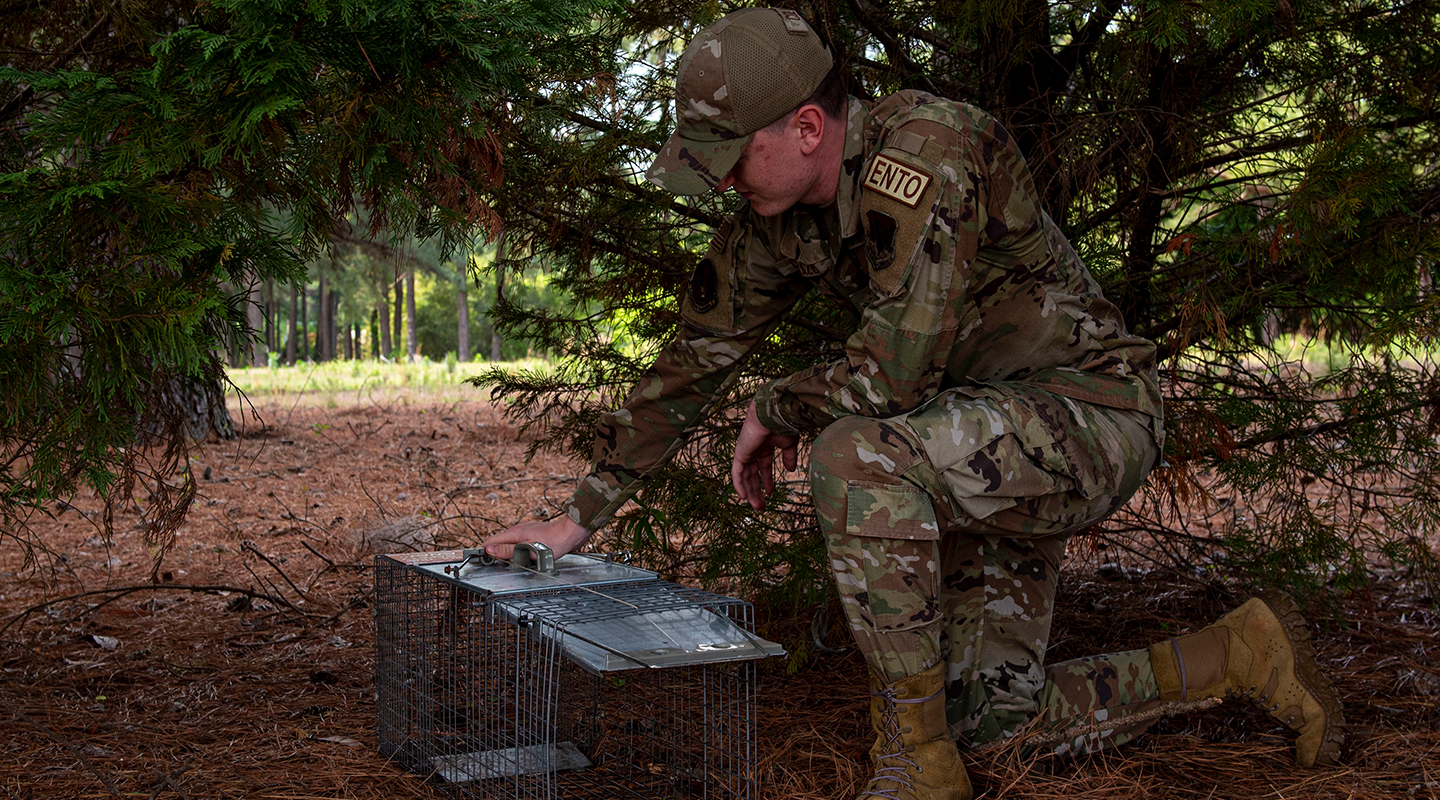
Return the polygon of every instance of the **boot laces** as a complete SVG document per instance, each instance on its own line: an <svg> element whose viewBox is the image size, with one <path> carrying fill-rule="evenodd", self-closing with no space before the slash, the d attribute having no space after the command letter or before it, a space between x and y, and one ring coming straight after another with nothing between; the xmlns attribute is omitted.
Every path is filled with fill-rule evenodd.
<svg viewBox="0 0 1440 800"><path fill-rule="evenodd" d="M923 770L918 764L906 756L911 749L904 744L901 738L908 730L901 730L898 717L900 704L917 704L932 700L944 691L943 686L940 690L926 698L908 699L899 698L892 688L886 687L871 694L884 699L883 731L886 738L882 751L876 761L874 775L857 799L878 798L885 800L902 800L901 788L914 792L915 787L909 779L912 768L916 774ZM892 781L894 785L886 788L879 788L878 784L884 780Z"/></svg>

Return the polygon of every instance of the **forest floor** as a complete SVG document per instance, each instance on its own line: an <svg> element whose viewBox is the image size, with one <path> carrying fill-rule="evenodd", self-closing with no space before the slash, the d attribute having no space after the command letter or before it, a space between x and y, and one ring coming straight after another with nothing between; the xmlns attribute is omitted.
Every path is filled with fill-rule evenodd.
<svg viewBox="0 0 1440 800"><path fill-rule="evenodd" d="M441 792L377 754L372 558L375 553L466 546L512 522L549 515L568 495L577 466L551 456L524 463L525 442L488 402L373 399L351 408L275 399L242 422L240 439L201 446L192 464L201 494L152 583L153 554L143 544L139 512L118 515L112 540L99 529L98 499L82 498L31 524L58 560L58 570L28 567L10 542L0 559L0 798L220 798L268 800L440 798ZM1340 767L1301 770L1292 764L1292 736L1257 711L1238 704L1163 719L1139 741L1112 753L1078 759L1025 759L1016 747L966 757L979 797L1355 798L1440 797L1440 617L1436 599L1401 575L1387 573L1312 627L1319 658L1346 703L1348 738ZM863 664L852 650L812 660L794 675L777 658L761 665L757 698L759 797L851 799L866 776L868 690ZM1049 659L1140 647L1166 635L1198 628L1244 599L1222 586L1155 572L1096 570L1092 560L1078 559L1063 575ZM783 642L809 620L762 619L760 632Z"/></svg>

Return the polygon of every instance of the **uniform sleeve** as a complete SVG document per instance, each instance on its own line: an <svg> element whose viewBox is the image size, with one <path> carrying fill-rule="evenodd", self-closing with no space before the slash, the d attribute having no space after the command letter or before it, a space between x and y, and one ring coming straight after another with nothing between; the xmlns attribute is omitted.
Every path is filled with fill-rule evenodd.
<svg viewBox="0 0 1440 800"><path fill-rule="evenodd" d="M746 217L740 216L723 226L689 280L681 305L685 328L648 369L619 409L602 415L597 426L592 471L580 481L565 510L570 519L593 532L606 524L618 508L639 490L648 471L667 462L683 442L684 435L705 415L747 353L768 334L775 322L810 285L772 257L755 238Z"/></svg>
<svg viewBox="0 0 1440 800"><path fill-rule="evenodd" d="M944 157L931 159L887 147L867 164L860 212L872 285L879 297L864 309L860 328L846 341L845 356L765 385L756 395L757 415L771 431L792 434L823 427L843 416L889 417L911 411L941 391L956 338L961 335L967 292L965 266L974 259L987 223L986 196L991 177L977 150L951 128L932 123L915 135L929 134L925 154L938 153ZM884 185L885 176L870 177L878 162L906 180L911 173L928 175L929 181L913 196L897 178L889 195L871 188L876 181Z"/></svg>

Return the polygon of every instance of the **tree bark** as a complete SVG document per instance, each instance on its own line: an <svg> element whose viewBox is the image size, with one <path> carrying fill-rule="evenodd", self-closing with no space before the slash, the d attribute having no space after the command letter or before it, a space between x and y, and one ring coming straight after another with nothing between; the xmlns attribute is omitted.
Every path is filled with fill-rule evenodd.
<svg viewBox="0 0 1440 800"><path fill-rule="evenodd" d="M378 361L380 357L379 320L381 317L380 311L372 306L372 312L369 324L369 328L371 351L371 357Z"/></svg>
<svg viewBox="0 0 1440 800"><path fill-rule="evenodd" d="M330 307L328 282L322 262L319 266L319 284L317 300L316 339L315 348L317 352L316 361L327 361L333 357L333 345L329 333L329 315Z"/></svg>
<svg viewBox="0 0 1440 800"><path fill-rule="evenodd" d="M495 302L491 311L503 301L504 293L504 279L505 273L503 267L506 234L503 230L497 239L494 265L496 285ZM490 360L498 362L503 359L503 339L494 318L493 312L490 316L492 332L490 346Z"/></svg>
<svg viewBox="0 0 1440 800"><path fill-rule="evenodd" d="M341 297L339 292L335 291L332 283L331 292L329 318L330 322L329 327L330 337L329 346L332 359L338 359L340 352L338 346L341 327L338 318ZM348 339L348 328L346 332Z"/></svg>
<svg viewBox="0 0 1440 800"><path fill-rule="evenodd" d="M379 337L380 356L386 359L390 359L394 350L391 332L391 321L389 300L390 296L390 284L386 283L383 288L382 297L378 309Z"/></svg>
<svg viewBox="0 0 1440 800"><path fill-rule="evenodd" d="M300 291L300 355L302 361L311 361L311 351L309 341L309 333L308 310L309 302L308 285L302 285Z"/></svg>
<svg viewBox="0 0 1440 800"><path fill-rule="evenodd" d="M268 359L268 352L263 334L265 325L262 288L259 281L251 285L247 307L247 314L249 326L252 330L252 337L246 342L249 355L250 366L261 367L266 366Z"/></svg>
<svg viewBox="0 0 1440 800"><path fill-rule="evenodd" d="M468 278L465 267L461 266L458 271L457 278L457 296L458 338L457 357L460 362L469 362L471 358L471 349L469 323L468 294Z"/></svg>
<svg viewBox="0 0 1440 800"><path fill-rule="evenodd" d="M296 359L297 313L298 289L293 283L291 287L288 326L288 332L285 350L285 358L287 365L294 366Z"/></svg>
<svg viewBox="0 0 1440 800"><path fill-rule="evenodd" d="M403 335L404 327L405 283L397 271L393 284L395 289L395 298L393 318L394 322L393 328L394 344L397 351L401 348L401 342Z"/></svg>
<svg viewBox="0 0 1440 800"><path fill-rule="evenodd" d="M415 272L413 265L406 273L406 322L407 356L409 361L414 362L418 356L418 341L416 325Z"/></svg>

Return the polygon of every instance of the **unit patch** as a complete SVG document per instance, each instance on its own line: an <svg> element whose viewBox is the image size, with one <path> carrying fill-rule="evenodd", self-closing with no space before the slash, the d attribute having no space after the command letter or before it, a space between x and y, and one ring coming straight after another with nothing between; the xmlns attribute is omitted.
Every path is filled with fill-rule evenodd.
<svg viewBox="0 0 1440 800"><path fill-rule="evenodd" d="M930 175L882 154L874 157L868 166L864 181L867 188L904 203L912 208L916 207L932 179Z"/></svg>
<svg viewBox="0 0 1440 800"><path fill-rule="evenodd" d="M872 271L879 271L888 268L894 262L896 222L894 218L878 210L871 209L866 212L865 237L866 256L869 267Z"/></svg>
<svg viewBox="0 0 1440 800"><path fill-rule="evenodd" d="M707 257L701 260L693 272L689 284L689 298L691 307L697 312L703 314L712 310L718 304L719 286L719 278L717 269L713 260Z"/></svg>

